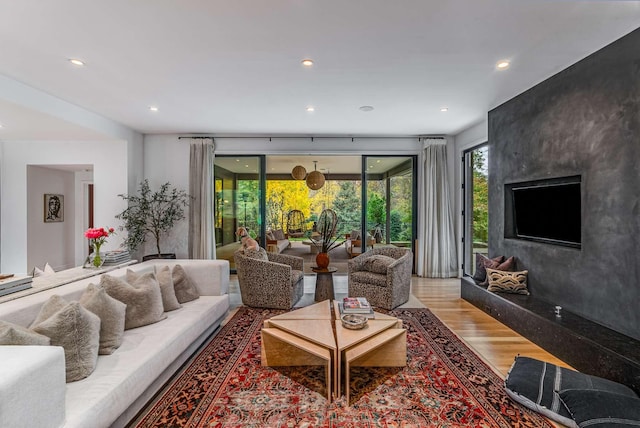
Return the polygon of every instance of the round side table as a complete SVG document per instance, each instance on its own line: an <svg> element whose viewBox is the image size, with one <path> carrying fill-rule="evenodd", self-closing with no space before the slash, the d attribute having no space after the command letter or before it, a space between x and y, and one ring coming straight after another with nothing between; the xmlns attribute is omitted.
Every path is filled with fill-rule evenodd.
<svg viewBox="0 0 640 428"><path fill-rule="evenodd" d="M316 281L315 296L314 300L318 302L326 300L331 300L335 299L333 283L333 274L338 270L334 267L329 267L325 269L317 268L319 267L315 266L311 268L316 274Z"/></svg>

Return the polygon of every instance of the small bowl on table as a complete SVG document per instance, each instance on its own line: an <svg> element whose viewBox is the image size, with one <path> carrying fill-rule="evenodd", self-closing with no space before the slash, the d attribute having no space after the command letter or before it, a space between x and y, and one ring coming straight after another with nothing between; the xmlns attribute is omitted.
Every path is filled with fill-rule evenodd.
<svg viewBox="0 0 640 428"><path fill-rule="evenodd" d="M366 316L359 314L345 314L341 316L342 326L347 329L356 330L363 329L367 324L368 320Z"/></svg>

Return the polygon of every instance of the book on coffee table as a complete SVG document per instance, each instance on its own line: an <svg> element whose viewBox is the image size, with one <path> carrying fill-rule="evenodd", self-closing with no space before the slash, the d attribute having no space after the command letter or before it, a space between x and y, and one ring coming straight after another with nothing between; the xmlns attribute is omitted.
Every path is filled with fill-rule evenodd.
<svg viewBox="0 0 640 428"><path fill-rule="evenodd" d="M369 319L373 319L375 318L375 314L372 307L368 312L349 312L344 310L344 303L339 301L337 301L338 308L340 313L340 316L348 314L355 314L362 315L368 318Z"/></svg>
<svg viewBox="0 0 640 428"><path fill-rule="evenodd" d="M343 300L343 306L345 313L367 313L373 309L365 297L345 297Z"/></svg>

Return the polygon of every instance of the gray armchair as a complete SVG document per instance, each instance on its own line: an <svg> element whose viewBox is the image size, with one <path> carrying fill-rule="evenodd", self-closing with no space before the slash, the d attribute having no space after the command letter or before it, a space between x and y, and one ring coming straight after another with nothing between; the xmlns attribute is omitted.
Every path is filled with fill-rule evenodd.
<svg viewBox="0 0 640 428"><path fill-rule="evenodd" d="M411 250L397 247L383 247L370 250L348 261L348 295L352 297L366 297L372 306L390 310L408 301L410 293L413 257Z"/></svg>
<svg viewBox="0 0 640 428"><path fill-rule="evenodd" d="M299 257L272 253L268 253L261 247L258 251L249 250L245 253L242 249L235 252L234 257L242 301L246 306L281 309L290 309L303 295L304 278L303 267L303 258Z"/></svg>

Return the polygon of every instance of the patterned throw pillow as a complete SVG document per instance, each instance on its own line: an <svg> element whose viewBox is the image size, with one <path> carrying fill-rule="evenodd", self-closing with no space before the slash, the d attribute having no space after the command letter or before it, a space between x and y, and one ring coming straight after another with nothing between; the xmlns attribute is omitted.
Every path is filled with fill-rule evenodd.
<svg viewBox="0 0 640 428"><path fill-rule="evenodd" d="M473 278L476 281L481 283L486 280L486 267L496 269L504 260L504 256L498 256L494 258L489 258L482 254L476 252L476 259L475 261L476 265L476 269Z"/></svg>
<svg viewBox="0 0 640 428"><path fill-rule="evenodd" d="M386 274L388 266L397 260L393 258L385 255L377 254L366 258L363 265L363 268L368 271L374 273L382 274Z"/></svg>
<svg viewBox="0 0 640 428"><path fill-rule="evenodd" d="M489 284L487 290L491 292L501 292L505 293L529 295L530 294L527 287L527 278L528 272L527 270L516 272L510 272L487 268L487 276Z"/></svg>
<svg viewBox="0 0 640 428"><path fill-rule="evenodd" d="M509 272L513 272L515 269L515 257L511 256L502 262L497 265L499 266L490 266L485 265L485 270L489 268L492 269ZM479 284L480 286L487 287L489 283L488 275L483 282ZM486 259L491 261L490 265L493 265L493 261L490 259Z"/></svg>

